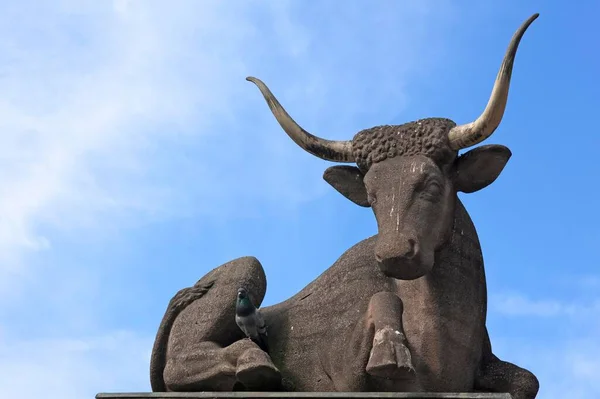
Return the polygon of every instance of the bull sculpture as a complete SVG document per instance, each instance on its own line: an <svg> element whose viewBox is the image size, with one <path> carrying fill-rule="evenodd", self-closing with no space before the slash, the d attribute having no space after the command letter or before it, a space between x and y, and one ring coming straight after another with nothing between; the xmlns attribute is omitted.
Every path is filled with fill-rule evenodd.
<svg viewBox="0 0 600 399"><path fill-rule="evenodd" d="M265 84L256 78L246 78L257 85L282 129L304 150L324 160L357 164L353 166L332 166L325 171L324 179L345 197L360 206L373 208L379 232L348 249L333 265L300 292L284 302L261 309L268 326L269 355L243 336L234 319L236 290L243 285L250 292L255 306L260 306L266 290L266 277L256 257L238 258L211 271L191 287L179 291L170 302L156 337L151 363L151 380L153 391L239 390L508 392L516 399L535 399L539 383L533 373L494 356L486 327L487 292L482 255L477 233L456 192L470 193L485 188L498 177L512 153L502 145L483 145L459 156L457 151L478 144L490 136L500 124L506 106L515 54L524 32L537 17L536 13L517 30L507 49L486 108L475 121L458 126L450 119L430 118L395 126L379 126L358 132L351 141L329 141L308 133L290 117Z"/></svg>

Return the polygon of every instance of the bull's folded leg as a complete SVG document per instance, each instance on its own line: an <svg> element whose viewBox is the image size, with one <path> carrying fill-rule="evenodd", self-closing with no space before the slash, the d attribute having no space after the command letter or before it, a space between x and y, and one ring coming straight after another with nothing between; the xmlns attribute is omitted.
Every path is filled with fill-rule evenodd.
<svg viewBox="0 0 600 399"><path fill-rule="evenodd" d="M510 393L513 399L534 399L537 395L539 388L539 381L532 372L508 362L501 360L492 353L489 335L484 342L483 358L481 367L475 381L475 389L479 391L490 392L499 392Z"/></svg>
<svg viewBox="0 0 600 399"><path fill-rule="evenodd" d="M178 353L172 353L167 362L164 372L164 380L168 391L200 391L204 390L225 391L232 391L236 383L240 384L247 390L267 390L278 384L281 379L280 374L268 355L264 352L250 340L244 339L223 348L213 342L202 342L194 344Z"/></svg>
<svg viewBox="0 0 600 399"><path fill-rule="evenodd" d="M279 371L273 363L269 355L257 346L251 340L246 340L255 346L246 350L238 357L236 371L236 378L243 386L248 391L280 390L281 386L281 375Z"/></svg>
<svg viewBox="0 0 600 399"><path fill-rule="evenodd" d="M210 390L225 391L245 389L264 390L276 390L280 388L281 375L269 356L265 353L252 341L244 338L244 334L235 322L235 299L239 288L244 286L250 294L255 306L259 307L266 290L266 279L262 267L255 257L244 257L230 261L210 271L193 286L179 291L170 302L158 332L152 355L151 370L151 380L153 391L187 391Z"/></svg>
<svg viewBox="0 0 600 399"><path fill-rule="evenodd" d="M374 327L374 335L372 347L366 369L367 373L374 377L395 380L415 380L416 374L412 363L411 354L408 348L402 322L403 305L401 299L392 292L381 292L376 294L370 299L368 310L368 319Z"/></svg>
<svg viewBox="0 0 600 399"><path fill-rule="evenodd" d="M539 383L535 375L528 371L511 363L500 360L494 356L495 360L490 361L483 366L475 382L475 388L480 391L503 392L510 393L513 399L534 399L539 389Z"/></svg>

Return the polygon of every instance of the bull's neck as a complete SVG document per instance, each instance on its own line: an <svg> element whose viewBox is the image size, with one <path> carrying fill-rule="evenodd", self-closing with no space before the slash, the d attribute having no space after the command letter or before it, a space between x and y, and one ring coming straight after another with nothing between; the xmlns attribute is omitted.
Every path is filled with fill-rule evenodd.
<svg viewBox="0 0 600 399"><path fill-rule="evenodd" d="M482 254L479 239L474 225L470 216L462 203L458 197L456 197L455 204L454 216L451 228L451 232L449 237L445 244L439 249L436 255L436 264L439 256L442 259L449 256L456 257L464 261L475 262L482 262Z"/></svg>
<svg viewBox="0 0 600 399"><path fill-rule="evenodd" d="M452 224L450 236L446 242L436 253L435 265L427 279L432 283L436 281L442 281L446 283L451 281L455 284L465 283L476 284L482 291L483 299L487 302L487 293L483 259L480 243L475 227L467 211L457 196L455 204L454 218Z"/></svg>

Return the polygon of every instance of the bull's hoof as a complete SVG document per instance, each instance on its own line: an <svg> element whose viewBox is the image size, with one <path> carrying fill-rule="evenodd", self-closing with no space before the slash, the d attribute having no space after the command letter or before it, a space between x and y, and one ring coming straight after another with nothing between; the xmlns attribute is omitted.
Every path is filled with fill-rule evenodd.
<svg viewBox="0 0 600 399"><path fill-rule="evenodd" d="M252 348L245 351L238 359L236 373L236 378L238 382L242 384L246 391L273 391L281 389L281 375L279 370L275 367L267 353L258 348Z"/></svg>
<svg viewBox="0 0 600 399"><path fill-rule="evenodd" d="M388 327L376 331L374 338L373 345L366 369L367 373L375 377L396 380L414 380L416 376L416 372L412 363L411 355L409 350L405 344L405 338L403 333Z"/></svg>

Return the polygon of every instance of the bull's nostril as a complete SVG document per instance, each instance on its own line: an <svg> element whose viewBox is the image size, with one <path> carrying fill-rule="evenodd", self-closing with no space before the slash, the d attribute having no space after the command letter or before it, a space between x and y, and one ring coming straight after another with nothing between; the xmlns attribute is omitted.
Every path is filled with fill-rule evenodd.
<svg viewBox="0 0 600 399"><path fill-rule="evenodd" d="M409 248L405 256L408 258L411 258L415 256L417 249L417 245L415 240L413 239L408 239Z"/></svg>

